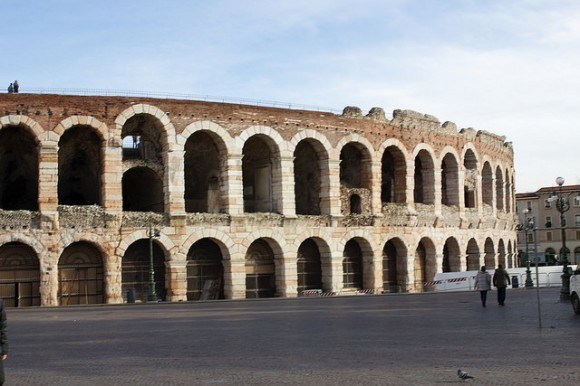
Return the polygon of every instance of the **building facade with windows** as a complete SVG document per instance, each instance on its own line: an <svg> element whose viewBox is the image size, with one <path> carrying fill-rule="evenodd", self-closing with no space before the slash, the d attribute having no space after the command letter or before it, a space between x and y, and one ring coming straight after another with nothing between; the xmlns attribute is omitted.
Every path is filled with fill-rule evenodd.
<svg viewBox="0 0 580 386"><path fill-rule="evenodd" d="M564 224L562 221L560 213L554 200L560 190L560 186L544 187L534 192L516 194L516 208L519 224L525 225L532 221L535 229L527 230L523 229L518 232L518 242L517 247L520 258L524 257L527 249L532 263L536 252L540 264L551 265L560 264L563 246L562 230L564 226L567 256L569 264L577 264L580 260L580 199L580 185L563 185L561 195L569 204L569 208L564 214ZM524 260L520 259L520 264L524 264Z"/></svg>
<svg viewBox="0 0 580 386"><path fill-rule="evenodd" d="M295 297L311 289L332 293L423 291L436 273L475 270L484 264L491 268L500 262L511 268L516 264L516 225L512 145L505 138L488 132L457 128L452 122L441 123L433 116L397 109L389 120L382 109L374 108L365 116L357 107L344 108L343 114L194 101L146 98L19 94L0 94L0 294L11 306L104 303L146 300L154 288L156 297L168 301L188 301L211 297L236 299L274 296Z"/></svg>

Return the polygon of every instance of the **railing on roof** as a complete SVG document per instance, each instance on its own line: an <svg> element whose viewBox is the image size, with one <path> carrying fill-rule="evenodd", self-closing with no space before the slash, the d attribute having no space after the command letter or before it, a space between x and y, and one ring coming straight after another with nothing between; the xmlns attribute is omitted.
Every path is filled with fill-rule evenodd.
<svg viewBox="0 0 580 386"><path fill-rule="evenodd" d="M262 100L221 96L216 96L196 94L175 93L171 93L131 90L119 90L79 88L26 88L20 87L19 94L50 94L67 95L90 96L111 96L136 97L166 99L173 99L238 104L257 106L283 108L297 110L304 110L326 112L336 114L340 114L343 112L334 108L309 105L267 100Z"/></svg>

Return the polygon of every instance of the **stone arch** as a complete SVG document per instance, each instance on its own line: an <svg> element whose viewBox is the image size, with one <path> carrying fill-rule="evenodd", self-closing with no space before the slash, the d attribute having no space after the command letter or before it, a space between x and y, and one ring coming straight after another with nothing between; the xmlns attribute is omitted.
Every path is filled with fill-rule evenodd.
<svg viewBox="0 0 580 386"><path fill-rule="evenodd" d="M63 126L63 133L60 137L58 144L58 201L60 205L103 205L104 187L103 174L105 158L105 142L103 138L103 133L93 126L79 124L71 126ZM71 124L79 120L68 121Z"/></svg>
<svg viewBox="0 0 580 386"><path fill-rule="evenodd" d="M468 271L475 271L479 270L480 266L480 251L479 247L475 238L471 238L468 242L466 249L466 263Z"/></svg>
<svg viewBox="0 0 580 386"><path fill-rule="evenodd" d="M213 134L212 138L219 138L218 145L221 153L222 149L225 154L229 154L234 152L235 142L228 132L220 125L211 121L203 121L196 121L186 126L184 130L179 134L177 136L176 147L177 145L177 150L183 150L183 147L191 135L199 131L209 132Z"/></svg>
<svg viewBox="0 0 580 386"><path fill-rule="evenodd" d="M310 228L297 235L295 239L295 243L291 246L289 245L286 247L298 251L301 245L308 240L312 240L317 246L320 257L322 280L322 290L329 291L333 289L333 269L332 252L329 245L325 239L325 236L320 234L319 230Z"/></svg>
<svg viewBox="0 0 580 386"><path fill-rule="evenodd" d="M228 156L227 147L223 140L213 131L197 130L187 138L184 148L184 178L185 188L184 195L186 212L194 212L217 213L225 212L227 202L228 182Z"/></svg>
<svg viewBox="0 0 580 386"><path fill-rule="evenodd" d="M500 264L505 268L507 267L506 256L506 251L505 244L503 239L500 239L498 243L498 264Z"/></svg>
<svg viewBox="0 0 580 386"><path fill-rule="evenodd" d="M373 289L374 285L374 279L372 275L373 253L371 245L364 237L354 236L347 241L344 245L342 262L343 272L343 288L352 290Z"/></svg>
<svg viewBox="0 0 580 386"><path fill-rule="evenodd" d="M483 204L487 205L492 207L493 203L494 190L493 189L493 172L489 161L485 161L483 165L481 174L482 178L482 196Z"/></svg>
<svg viewBox="0 0 580 386"><path fill-rule="evenodd" d="M250 213L259 212L267 212L282 213L282 151L280 143L285 147L285 143L277 132L267 127L253 127L244 131L239 138L243 140L242 153L242 171L244 206L244 212ZM250 132L255 134L249 136Z"/></svg>
<svg viewBox="0 0 580 386"><path fill-rule="evenodd" d="M8 126L22 126L29 130L32 136L34 137L37 144L41 144L45 140L50 140L55 142L53 136L48 133L40 124L33 119L27 116L23 115L8 115L0 117L0 130Z"/></svg>
<svg viewBox="0 0 580 386"><path fill-rule="evenodd" d="M407 167L408 151L401 142L395 139L389 139L381 144L375 158L381 159L381 201L383 205L386 203L405 203L407 200L406 194L407 184Z"/></svg>
<svg viewBox="0 0 580 386"><path fill-rule="evenodd" d="M282 262L282 249L277 241L269 237L261 237L256 239L248 246L245 259L246 287L246 298L259 298L281 296L281 290L285 283Z"/></svg>
<svg viewBox="0 0 580 386"><path fill-rule="evenodd" d="M160 128L164 131L166 143L164 150L165 152L174 150L176 138L175 129L167 114L155 106L147 104L137 104L128 108L120 113L115 120L116 129L115 132L115 142L120 143L122 142L121 134L123 127L127 122L131 118L141 114L152 116L160 122Z"/></svg>
<svg viewBox="0 0 580 386"><path fill-rule="evenodd" d="M408 251L404 242L399 237L395 237L390 239L384 244L383 249L382 271L383 290L390 293L405 292L408 273L407 260Z"/></svg>
<svg viewBox="0 0 580 386"><path fill-rule="evenodd" d="M39 131L43 129L34 121L25 117L17 115L1 117L0 138L0 208L6 210L22 210L37 211L39 206L39 165L40 159L39 146L40 142L39 137L44 137Z"/></svg>
<svg viewBox="0 0 580 386"><path fill-rule="evenodd" d="M183 241L179 247L180 253L184 256L186 255L191 245L200 240L205 238L213 240L220 246L221 252L225 261L231 259L231 255L236 252L236 245L230 236L225 232L215 229L203 228L191 234Z"/></svg>
<svg viewBox="0 0 580 386"><path fill-rule="evenodd" d="M461 158L463 160L464 180L464 203L466 208L476 208L478 201L478 180L480 175L479 172L478 159L477 152L472 143L464 145Z"/></svg>
<svg viewBox="0 0 580 386"><path fill-rule="evenodd" d="M442 253L443 257L443 261L442 272L461 272L461 253L458 241L455 237L449 237L445 242Z"/></svg>
<svg viewBox="0 0 580 386"><path fill-rule="evenodd" d="M368 147L364 142L359 142L351 141L342 145L340 148L340 188L342 213L346 215L350 214L351 198L354 194L361 198L361 214L367 215L371 214L372 184L373 179L372 174L372 147Z"/></svg>
<svg viewBox="0 0 580 386"><path fill-rule="evenodd" d="M115 250L115 255L119 256L123 256L126 252L130 245L139 240L149 238L148 233L148 229L139 229L127 235L121 239L118 246ZM160 232L159 237L154 238L155 242L161 247L165 256L167 260L171 260L171 253L177 248L171 239L171 238L166 235L162 232Z"/></svg>
<svg viewBox="0 0 580 386"><path fill-rule="evenodd" d="M441 201L442 205L459 207L459 166L458 159L459 159L455 150L449 147L445 147L442 153L442 156L440 161L441 171Z"/></svg>
<svg viewBox="0 0 580 386"><path fill-rule="evenodd" d="M484 254L485 252L484 260L484 264L488 270L493 270L495 267L495 254L496 254L495 250L494 243L491 237L487 237L485 241L484 248Z"/></svg>
<svg viewBox="0 0 580 386"><path fill-rule="evenodd" d="M85 116L75 115L67 118L58 123L58 124L52 131L57 137L55 138L57 142L61 139L62 135L68 130L74 127L79 126L86 126L92 128L99 136L102 142L106 144L109 134L108 128L106 124L91 116Z"/></svg>
<svg viewBox="0 0 580 386"><path fill-rule="evenodd" d="M316 139L306 137L294 146L294 170L296 213L300 215L311 215L330 214L330 184L329 155L326 147Z"/></svg>
<svg viewBox="0 0 580 386"><path fill-rule="evenodd" d="M186 260L186 297L188 301L195 300L212 300L225 298L224 289L225 273L224 260L222 252L225 248L222 242L213 238L203 238L194 242L188 249Z"/></svg>
<svg viewBox="0 0 580 386"><path fill-rule="evenodd" d="M35 249L28 244L18 241L11 241L0 244L0 277L2 280L0 287L5 306L10 307L41 306L40 285L40 265L39 256Z"/></svg>
<svg viewBox="0 0 580 386"><path fill-rule="evenodd" d="M431 147L425 144L420 144L415 149L413 153L414 157L414 203L432 205L435 203L435 183L434 164L435 160L434 153Z"/></svg>
<svg viewBox="0 0 580 386"><path fill-rule="evenodd" d="M93 304L99 304L105 302L104 262L102 250L100 246L87 241L80 241L70 244L64 248L59 258L58 267L58 280L59 284L58 293L58 300L60 305Z"/></svg>
<svg viewBox="0 0 580 386"><path fill-rule="evenodd" d="M422 237L418 243L415 251L414 266L414 273L415 281L414 286L416 291L428 291L433 289L433 287L426 285L433 281L437 271L436 250L434 242L429 237Z"/></svg>

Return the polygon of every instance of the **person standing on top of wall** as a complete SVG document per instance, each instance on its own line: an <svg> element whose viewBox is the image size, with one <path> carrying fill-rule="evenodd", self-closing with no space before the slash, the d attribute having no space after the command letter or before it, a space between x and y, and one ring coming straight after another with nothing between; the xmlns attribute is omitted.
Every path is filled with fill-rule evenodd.
<svg viewBox="0 0 580 386"><path fill-rule="evenodd" d="M498 294L498 303L500 306L504 306L506 295L506 291L507 285L511 284L510 280L509 275L506 271L501 264L499 264L493 276L493 285L497 288Z"/></svg>
<svg viewBox="0 0 580 386"><path fill-rule="evenodd" d="M486 271L486 267L482 266L480 271L476 275L474 286L475 290L480 290L480 296L483 307L486 307L487 292L491 289L491 278L490 274Z"/></svg>
<svg viewBox="0 0 580 386"><path fill-rule="evenodd" d="M13 87L14 93L18 93L19 91L18 92L19 88L19 85L17 80L15 80L13 84Z"/></svg>

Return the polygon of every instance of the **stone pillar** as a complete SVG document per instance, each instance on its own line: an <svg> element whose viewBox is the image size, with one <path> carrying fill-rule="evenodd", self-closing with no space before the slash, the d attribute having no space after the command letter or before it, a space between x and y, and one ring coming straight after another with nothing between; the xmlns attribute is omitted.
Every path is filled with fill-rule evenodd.
<svg viewBox="0 0 580 386"><path fill-rule="evenodd" d="M371 174L372 178L371 195L371 207L372 215L376 216L381 217L383 216L382 209L381 192L382 178L382 163L374 161L375 162L371 162Z"/></svg>
<svg viewBox="0 0 580 386"><path fill-rule="evenodd" d="M230 263L231 270L230 275L230 280L226 280L224 287L225 297L229 299L246 299L246 284L245 255L240 253L236 253L231 255L231 265Z"/></svg>
<svg viewBox="0 0 580 386"><path fill-rule="evenodd" d="M171 215L185 215L185 203L184 194L185 190L184 171L184 151L173 150L166 153L166 164L164 172L164 180L165 212L167 212Z"/></svg>
<svg viewBox="0 0 580 386"><path fill-rule="evenodd" d="M342 290L344 286L343 275L343 261L344 257L342 252L335 252L332 261L332 286L331 290L338 293Z"/></svg>
<svg viewBox="0 0 580 386"><path fill-rule="evenodd" d="M225 199L226 212L233 216L242 215L244 211L243 192L242 154L230 154L227 160L226 172L227 176L227 184L224 188L223 195Z"/></svg>
<svg viewBox="0 0 580 386"><path fill-rule="evenodd" d="M405 292L409 292L413 293L417 292L421 292L420 288L419 291L415 286L415 256L414 254L410 254L406 256L407 266L407 276Z"/></svg>
<svg viewBox="0 0 580 386"><path fill-rule="evenodd" d="M333 217L342 217L342 206L340 196L340 161L335 159L329 159L328 163L329 167L329 191L330 213Z"/></svg>
<svg viewBox="0 0 580 386"><path fill-rule="evenodd" d="M114 304L123 303L122 284L122 256L119 256L112 254L104 259L104 269L105 273L104 277L105 283L105 303L110 304Z"/></svg>
<svg viewBox="0 0 580 386"><path fill-rule="evenodd" d="M58 297L58 290L59 286L58 273L58 248L53 245L45 250L43 256L39 256L40 260L40 287L39 289L41 306L59 306Z"/></svg>
<svg viewBox="0 0 580 386"><path fill-rule="evenodd" d="M187 301L187 272L185 256L179 256L179 259L173 259L165 262L166 270L167 296L167 300L172 302L181 301Z"/></svg>
<svg viewBox="0 0 580 386"><path fill-rule="evenodd" d="M39 175L38 198L39 211L41 212L43 218L41 226L44 229L58 229L58 145L53 133L47 132L47 140L42 143L39 154Z"/></svg>
<svg viewBox="0 0 580 386"><path fill-rule="evenodd" d="M122 162L122 147L111 147L107 146L104 151L104 155L102 181L103 188L102 191L102 200L105 211L109 214L117 215L122 213L123 206L122 189L122 179L123 175Z"/></svg>
<svg viewBox="0 0 580 386"><path fill-rule="evenodd" d="M280 191L281 193L280 197L274 197L274 200L278 200L281 201L281 213L286 217L296 217L295 192L294 165L294 156L286 156L281 158L281 176L280 181L281 187Z"/></svg>
<svg viewBox="0 0 580 386"><path fill-rule="evenodd" d="M286 251L284 257L276 256L275 260L276 270L276 283L277 291L281 296L290 298L297 297L297 255L295 250L289 250L291 251Z"/></svg>
<svg viewBox="0 0 580 386"><path fill-rule="evenodd" d="M443 217L442 214L442 182L441 184L442 173L441 168L435 166L433 171L434 175L434 213L436 217L439 221L436 221L437 224L442 224Z"/></svg>

